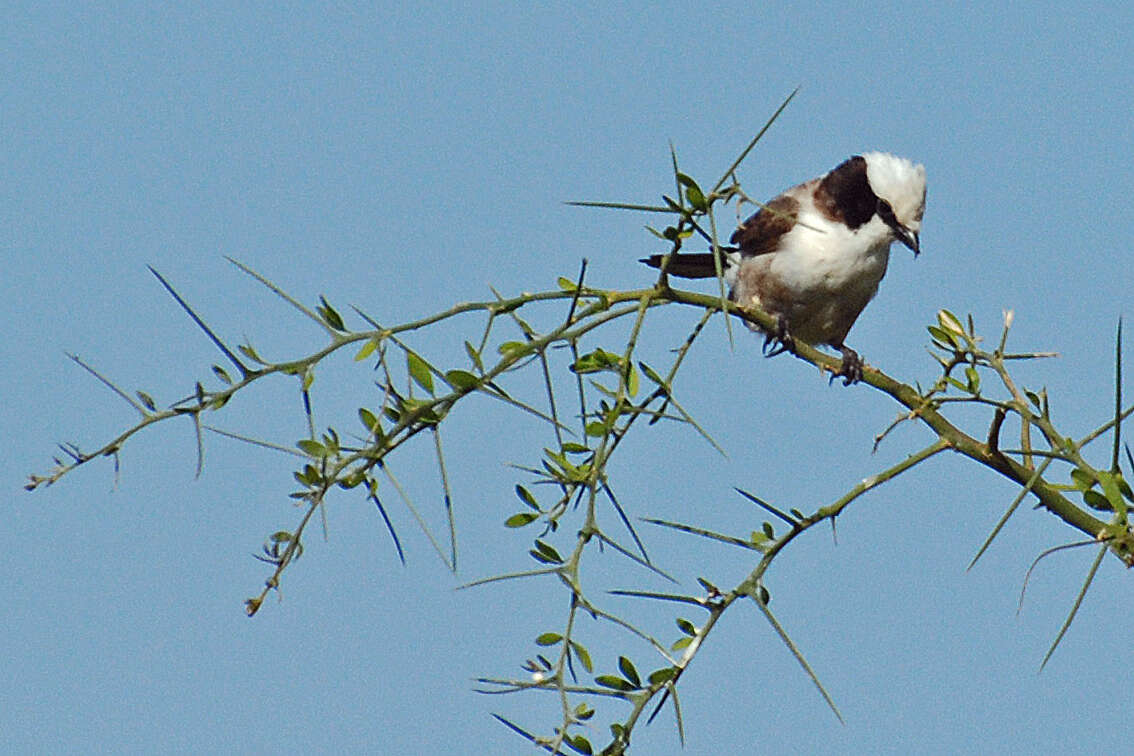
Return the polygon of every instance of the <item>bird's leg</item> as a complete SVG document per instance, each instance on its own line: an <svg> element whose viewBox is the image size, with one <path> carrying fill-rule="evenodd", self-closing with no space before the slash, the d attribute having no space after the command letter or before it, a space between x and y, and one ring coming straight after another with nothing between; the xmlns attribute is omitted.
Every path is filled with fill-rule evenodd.
<svg viewBox="0 0 1134 756"><path fill-rule="evenodd" d="M774 331L767 331L762 350L765 356L769 358L785 352L795 353L794 340L789 331L787 318L781 314L776 316L776 326Z"/></svg>
<svg viewBox="0 0 1134 756"><path fill-rule="evenodd" d="M842 364L837 372L833 372L828 383L832 383L834 379L840 376L844 378L843 383L844 387L860 381L863 375L863 361L857 352L843 344L837 345L842 354Z"/></svg>

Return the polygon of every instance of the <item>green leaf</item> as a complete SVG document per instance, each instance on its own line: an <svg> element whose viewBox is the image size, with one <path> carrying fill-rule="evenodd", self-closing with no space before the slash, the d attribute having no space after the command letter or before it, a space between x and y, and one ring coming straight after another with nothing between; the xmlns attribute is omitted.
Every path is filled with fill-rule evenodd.
<svg viewBox="0 0 1134 756"><path fill-rule="evenodd" d="M609 688L622 691L631 691L635 689L635 686L623 679L613 675L600 675L595 678L595 682L600 685Z"/></svg>
<svg viewBox="0 0 1134 756"><path fill-rule="evenodd" d="M636 688L641 687L641 682L638 674L632 662L626 656L619 656L619 668L624 677Z"/></svg>
<svg viewBox="0 0 1134 756"><path fill-rule="evenodd" d="M433 406L431 401L415 399L405 399L400 403L402 411L411 413L416 412L416 420L425 424L432 425L440 422L441 418L438 414Z"/></svg>
<svg viewBox="0 0 1134 756"><path fill-rule="evenodd" d="M944 347L955 349L959 347L958 339L951 333L936 326L927 326L927 329L933 338Z"/></svg>
<svg viewBox="0 0 1134 756"><path fill-rule="evenodd" d="M585 374L617 368L622 361L619 356L599 348L587 354L580 356L570 368L574 373Z"/></svg>
<svg viewBox="0 0 1134 756"><path fill-rule="evenodd" d="M562 641L563 637L561 634L553 632L547 632L538 636L535 641L538 646L549 646L557 644Z"/></svg>
<svg viewBox="0 0 1134 756"><path fill-rule="evenodd" d="M769 522L765 521L762 525L762 531L765 536L769 539L774 539L774 531L773 527Z"/></svg>
<svg viewBox="0 0 1134 756"><path fill-rule="evenodd" d="M506 520L504 524L509 528L519 528L528 525L539 517L539 513L527 512L522 512L513 515Z"/></svg>
<svg viewBox="0 0 1134 756"><path fill-rule="evenodd" d="M140 390L135 393L145 407L151 411L156 411L156 404L152 397L146 392Z"/></svg>
<svg viewBox="0 0 1134 756"><path fill-rule="evenodd" d="M586 424L585 431L586 435L592 437L602 437L606 435L608 429L605 423L598 421L593 421Z"/></svg>
<svg viewBox="0 0 1134 756"><path fill-rule="evenodd" d="M527 350L527 346L525 342L513 341L508 341L499 345L498 350L499 353L504 356L509 356L523 353Z"/></svg>
<svg viewBox="0 0 1134 756"><path fill-rule="evenodd" d="M980 384L980 376L976 368L970 365L966 367L965 371L966 377L968 383L967 388L969 392L975 395L979 394Z"/></svg>
<svg viewBox="0 0 1134 756"><path fill-rule="evenodd" d="M366 341L355 356L353 361L361 361L365 359L375 352L380 342L380 340L376 337Z"/></svg>
<svg viewBox="0 0 1134 756"><path fill-rule="evenodd" d="M1093 490L1082 491L1083 500L1086 504L1093 509L1099 511L1113 511L1110 501L1103 494Z"/></svg>
<svg viewBox="0 0 1134 756"><path fill-rule="evenodd" d="M426 363L415 353L411 351L407 351L407 369L415 382L431 395L434 393L434 388L431 371Z"/></svg>
<svg viewBox="0 0 1134 756"><path fill-rule="evenodd" d="M540 511L537 500L531 492L522 485L518 484L515 487L515 492L522 502L530 508L538 512Z"/></svg>
<svg viewBox="0 0 1134 756"><path fill-rule="evenodd" d="M576 657L585 670L589 673L593 673L593 667L590 655L587 649L581 644L573 640L569 641L571 650L573 651Z"/></svg>
<svg viewBox="0 0 1134 756"><path fill-rule="evenodd" d="M664 385L664 379L652 368L643 361L639 361L638 365L639 367L649 380L659 385Z"/></svg>
<svg viewBox="0 0 1134 756"><path fill-rule="evenodd" d="M469 391L475 389L479 384L479 380L472 373L462 370L454 369L446 372L444 378L449 385L458 390L465 391Z"/></svg>
<svg viewBox="0 0 1134 756"><path fill-rule="evenodd" d="M303 439L297 442L296 446L301 450L310 456L316 458L321 458L327 456L327 450L323 445L316 441L311 439Z"/></svg>
<svg viewBox="0 0 1134 756"><path fill-rule="evenodd" d="M538 560L548 563L562 563L563 560L559 553L549 544L539 539L535 539L535 544L536 548L530 553ZM536 556L537 551L541 556Z"/></svg>
<svg viewBox="0 0 1134 756"><path fill-rule="evenodd" d="M680 631L686 635L692 637L696 636L697 630L693 623L683 618L676 618L676 624Z"/></svg>
<svg viewBox="0 0 1134 756"><path fill-rule="evenodd" d="M947 310L942 309L937 312L937 320L941 327L947 331L954 333L962 337L965 335L965 331L959 319L954 314Z"/></svg>
<svg viewBox="0 0 1134 756"><path fill-rule="evenodd" d="M227 385L232 385L233 381L226 371L221 366L215 364L211 367L215 376Z"/></svg>
<svg viewBox="0 0 1134 756"><path fill-rule="evenodd" d="M328 302L325 297L320 296L321 306L316 308L318 313L332 329L339 331L346 331L345 326L341 317Z"/></svg>
<svg viewBox="0 0 1134 756"><path fill-rule="evenodd" d="M708 209L708 203L702 191L697 187L689 187L686 191L686 197L690 205L696 210L703 212Z"/></svg>
<svg viewBox="0 0 1134 756"><path fill-rule="evenodd" d="M632 363L628 365L626 381L628 394L632 397L637 395L639 388L639 374Z"/></svg>
<svg viewBox="0 0 1134 756"><path fill-rule="evenodd" d="M560 450L565 453L586 453L591 451L591 449L585 445L574 442L564 442Z"/></svg>
<svg viewBox="0 0 1134 756"><path fill-rule="evenodd" d="M366 408L359 408L358 412L360 420L369 433L374 433L379 424L378 418L371 411Z"/></svg>
<svg viewBox="0 0 1134 756"><path fill-rule="evenodd" d="M475 366L479 371L483 372L484 368L479 352L467 339L464 343L466 352Z"/></svg>
<svg viewBox="0 0 1134 756"><path fill-rule="evenodd" d="M575 708L573 713L576 719L583 721L589 720L595 714L595 709L591 707L585 702L580 702Z"/></svg>
<svg viewBox="0 0 1134 756"><path fill-rule="evenodd" d="M671 650L678 651L683 649L689 646L692 642L693 638L687 636L681 638L674 642L671 646Z"/></svg>
<svg viewBox="0 0 1134 756"><path fill-rule="evenodd" d="M651 685L662 683L674 678L677 672L676 668L670 667L666 667L651 672L647 679Z"/></svg>
<svg viewBox="0 0 1134 756"><path fill-rule="evenodd" d="M591 756L593 753L593 748L587 739L582 735L566 735L563 740L568 746L577 752L586 756Z"/></svg>
<svg viewBox="0 0 1134 756"><path fill-rule="evenodd" d="M578 288L576 282L570 279L561 276L557 280L557 284L560 289L567 292L574 292Z"/></svg>
<svg viewBox="0 0 1134 756"><path fill-rule="evenodd" d="M258 354L251 345L239 344L238 348L240 352L250 359L260 364L267 364Z"/></svg>
<svg viewBox="0 0 1134 756"><path fill-rule="evenodd" d="M1085 470L1076 468L1071 471L1070 476L1073 483L1077 489L1083 491L1088 490L1093 487L1095 480L1094 476Z"/></svg>

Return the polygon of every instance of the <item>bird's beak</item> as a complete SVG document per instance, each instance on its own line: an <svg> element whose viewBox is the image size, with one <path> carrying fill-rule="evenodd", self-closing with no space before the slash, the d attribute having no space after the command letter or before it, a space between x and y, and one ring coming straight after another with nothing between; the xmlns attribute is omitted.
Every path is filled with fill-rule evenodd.
<svg viewBox="0 0 1134 756"><path fill-rule="evenodd" d="M919 255L920 251L920 241L918 232L911 232L903 226L899 225L895 228L897 239L914 252L915 257Z"/></svg>

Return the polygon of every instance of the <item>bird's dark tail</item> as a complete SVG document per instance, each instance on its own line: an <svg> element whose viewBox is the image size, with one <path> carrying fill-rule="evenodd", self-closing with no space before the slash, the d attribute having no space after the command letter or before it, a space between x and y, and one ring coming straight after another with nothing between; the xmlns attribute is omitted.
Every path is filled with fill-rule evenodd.
<svg viewBox="0 0 1134 756"><path fill-rule="evenodd" d="M687 254L677 253L671 255L666 271L671 275L684 278L705 278L716 277L717 270L712 253L697 253ZM657 254L639 261L653 268L660 268L665 255ZM726 263L722 259L722 270L726 267ZM728 252L728 248L721 251Z"/></svg>

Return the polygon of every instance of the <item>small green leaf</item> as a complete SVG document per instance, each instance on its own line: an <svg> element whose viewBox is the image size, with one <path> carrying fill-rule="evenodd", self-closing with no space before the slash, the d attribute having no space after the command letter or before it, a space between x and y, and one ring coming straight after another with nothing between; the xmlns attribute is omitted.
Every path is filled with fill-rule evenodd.
<svg viewBox="0 0 1134 756"><path fill-rule="evenodd" d="M562 641L563 637L561 634L553 632L547 632L538 636L535 641L538 646L549 646L557 644Z"/></svg>
<svg viewBox="0 0 1134 756"><path fill-rule="evenodd" d="M152 397L146 392L140 390L135 393L144 406L151 411L156 411L156 404Z"/></svg>
<svg viewBox="0 0 1134 756"><path fill-rule="evenodd" d="M483 364L479 352L467 339L464 343L466 352L475 366L479 371L483 372Z"/></svg>
<svg viewBox="0 0 1134 756"><path fill-rule="evenodd" d="M664 385L664 380L655 370L645 363L640 360L638 364L639 367L649 380L659 385Z"/></svg>
<svg viewBox="0 0 1134 756"><path fill-rule="evenodd" d="M622 691L630 691L635 689L635 686L623 679L613 675L600 675L594 678L596 683L605 687Z"/></svg>
<svg viewBox="0 0 1134 756"><path fill-rule="evenodd" d="M578 288L575 281L562 276L557 279L557 284L560 289L567 292L574 292Z"/></svg>
<svg viewBox="0 0 1134 756"><path fill-rule="evenodd" d="M980 376L977 370L970 365L966 367L965 371L966 377L968 383L967 388L970 393L974 394L979 394L980 384Z"/></svg>
<svg viewBox="0 0 1134 756"><path fill-rule="evenodd" d="M633 397L637 395L639 388L639 373L632 364L628 364L628 374L626 380L627 390L630 396Z"/></svg>
<svg viewBox="0 0 1134 756"><path fill-rule="evenodd" d="M560 450L565 453L584 453L589 452L592 450L585 445L574 442L564 442Z"/></svg>
<svg viewBox="0 0 1134 756"><path fill-rule="evenodd" d="M375 352L379 344L379 339L376 337L366 341L355 356L353 361L361 361L365 359Z"/></svg>
<svg viewBox="0 0 1134 756"><path fill-rule="evenodd" d="M683 618L676 618L676 624L680 631L686 635L693 637L697 635L697 630L693 623Z"/></svg>
<svg viewBox="0 0 1134 756"><path fill-rule="evenodd" d="M542 560L538 555L536 558L549 563L562 563L563 560L559 553L549 544L539 539L535 539L535 544L536 548L532 551L534 557L537 551L543 558Z"/></svg>
<svg viewBox="0 0 1134 756"><path fill-rule="evenodd" d="M665 682L671 679L676 675L677 671L674 667L666 667L654 671L650 673L647 679L650 684L654 685Z"/></svg>
<svg viewBox="0 0 1134 756"><path fill-rule="evenodd" d="M431 401L415 399L406 399L401 402L401 410L408 413L416 413L415 419L420 422L429 425L439 423L441 419Z"/></svg>
<svg viewBox="0 0 1134 756"><path fill-rule="evenodd" d="M586 435L592 437L602 437L606 435L608 429L605 423L598 421L593 421L586 424L585 431Z"/></svg>
<svg viewBox="0 0 1134 756"><path fill-rule="evenodd" d="M1107 497L1097 491L1092 490L1082 491L1083 500L1086 504L1093 509L1099 511L1113 511L1111 504Z"/></svg>
<svg viewBox="0 0 1134 756"><path fill-rule="evenodd" d="M527 348L526 342L512 341L508 341L499 345L498 350L499 353L504 356L508 356L522 354Z"/></svg>
<svg viewBox="0 0 1134 756"><path fill-rule="evenodd" d="M346 331L345 326L341 317L323 296L320 296L321 306L316 308L318 313L332 329L339 331Z"/></svg>
<svg viewBox="0 0 1134 756"><path fill-rule="evenodd" d="M937 312L937 320L941 327L947 331L951 332L963 337L965 335L965 331L959 319L954 314L947 310L942 309Z"/></svg>
<svg viewBox="0 0 1134 756"><path fill-rule="evenodd" d="M212 367L212 371L217 378L227 385L232 385L233 381L226 371L221 366L213 364Z"/></svg>
<svg viewBox="0 0 1134 756"><path fill-rule="evenodd" d="M689 187L686 191L686 197L690 205L697 211L704 212L708 209L708 203L702 191L697 187Z"/></svg>
<svg viewBox="0 0 1134 756"><path fill-rule="evenodd" d="M379 422L377 417L368 408L359 408L358 412L360 420L369 433L373 433L378 426Z"/></svg>
<svg viewBox="0 0 1134 756"><path fill-rule="evenodd" d="M431 395L434 393L434 388L431 371L426 363L415 353L411 351L407 351L407 369L415 382Z"/></svg>
<svg viewBox="0 0 1134 756"><path fill-rule="evenodd" d="M535 549L529 550L529 555L537 561L544 564L555 564L559 563L559 560L555 560L548 557Z"/></svg>
<svg viewBox="0 0 1134 756"><path fill-rule="evenodd" d="M251 345L238 344L238 350L248 358L260 364L267 364L258 354Z"/></svg>
<svg viewBox="0 0 1134 756"><path fill-rule="evenodd" d="M571 650L573 651L576 657L585 670L589 673L593 673L593 667L590 655L587 649L581 644L573 640L569 641Z"/></svg>
<svg viewBox="0 0 1134 756"><path fill-rule="evenodd" d="M515 492L518 498L530 508L538 512L539 510L538 502L532 493L522 485L518 484L515 487Z"/></svg>
<svg viewBox="0 0 1134 756"><path fill-rule="evenodd" d="M476 388L479 384L479 380L471 373L463 370L455 369L446 372L444 378L449 385L458 390L465 391L469 391Z"/></svg>
<svg viewBox="0 0 1134 756"><path fill-rule="evenodd" d="M539 517L539 513L527 512L522 512L513 515L506 520L504 524L509 528L519 528L528 525Z"/></svg>
<svg viewBox="0 0 1134 756"><path fill-rule="evenodd" d="M618 661L620 671L627 680L636 688L641 687L640 678L632 662L626 656L620 656Z"/></svg>
<svg viewBox="0 0 1134 756"><path fill-rule="evenodd" d="M587 739L582 735L565 735L564 742L573 750L585 756L591 756L593 753L593 748Z"/></svg>
<svg viewBox="0 0 1134 756"><path fill-rule="evenodd" d="M930 325L927 329L933 338L944 347L955 349L959 347L958 339L950 332L935 326Z"/></svg>
<svg viewBox="0 0 1134 756"><path fill-rule="evenodd" d="M595 714L595 709L587 704L586 702L580 702L575 708L573 713L576 719L583 721L589 720Z"/></svg>
<svg viewBox="0 0 1134 756"><path fill-rule="evenodd" d="M1093 487L1095 480L1093 475L1085 470L1076 468L1071 471L1070 476L1075 487L1079 490L1083 491L1088 490Z"/></svg>
<svg viewBox="0 0 1134 756"><path fill-rule="evenodd" d="M321 458L327 456L327 450L323 445L316 441L311 439L303 439L297 442L296 446L301 450L310 456L316 458Z"/></svg>
<svg viewBox="0 0 1134 756"><path fill-rule="evenodd" d="M671 650L678 651L687 647L693 642L693 638L687 636L680 638L671 645Z"/></svg>
<svg viewBox="0 0 1134 756"><path fill-rule="evenodd" d="M762 523L762 530L764 535L769 539L774 539L774 531L773 526L768 522L766 521Z"/></svg>

